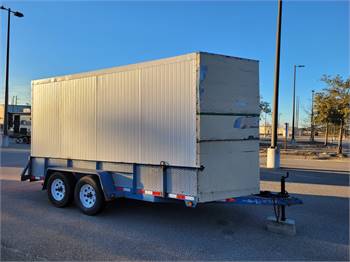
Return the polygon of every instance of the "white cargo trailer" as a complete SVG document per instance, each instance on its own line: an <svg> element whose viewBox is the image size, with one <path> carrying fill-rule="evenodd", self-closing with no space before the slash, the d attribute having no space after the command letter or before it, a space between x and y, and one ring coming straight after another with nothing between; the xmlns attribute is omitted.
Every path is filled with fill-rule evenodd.
<svg viewBox="0 0 350 262"><path fill-rule="evenodd" d="M170 58L78 74L50 78L32 81L32 143L29 173L21 179L44 180L44 189L48 189L50 200L57 206L64 206L74 198L73 193L75 186L75 197L78 204L85 213L92 214L100 210L100 202L120 197L127 197L151 201L160 201L172 199L184 200L189 207L198 203L222 200L259 193L259 61L228 56L197 52ZM104 196L99 201L99 193Z"/></svg>

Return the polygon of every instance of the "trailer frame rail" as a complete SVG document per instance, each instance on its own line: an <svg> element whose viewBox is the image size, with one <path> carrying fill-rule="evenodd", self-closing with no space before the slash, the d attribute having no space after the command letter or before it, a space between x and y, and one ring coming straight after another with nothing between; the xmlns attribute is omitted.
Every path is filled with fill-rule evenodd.
<svg viewBox="0 0 350 262"><path fill-rule="evenodd" d="M98 169L99 163L96 163L96 170L73 168L70 164L70 160L67 160L67 167L61 167L56 166L48 167L47 164L47 159L45 159L45 169L43 176L33 176L31 173L31 159L30 157L27 163L21 174L21 181L29 180L30 181L43 181L43 190L46 189L46 182L51 172L57 171L74 173L79 177L89 174L97 175L101 185L104 196L107 201L119 198L127 198L152 202L172 202L183 201L187 207L195 207L198 203L198 198L194 196L168 193L166 185L166 176L167 168L171 167L166 162L162 161L159 166L161 166L163 171L163 192L144 189L137 189L137 176L135 171L137 164L133 164L133 180L132 187L126 188L114 184L112 179L111 172ZM287 171L286 176L281 176L281 191L279 192L262 191L258 194L229 198L222 200L214 201L214 203L241 205L254 205L273 206L275 216L277 222L286 221L286 207L290 206L303 204L302 200L296 197L290 196L286 189L285 182L289 175ZM201 170L205 168L202 166L197 169Z"/></svg>

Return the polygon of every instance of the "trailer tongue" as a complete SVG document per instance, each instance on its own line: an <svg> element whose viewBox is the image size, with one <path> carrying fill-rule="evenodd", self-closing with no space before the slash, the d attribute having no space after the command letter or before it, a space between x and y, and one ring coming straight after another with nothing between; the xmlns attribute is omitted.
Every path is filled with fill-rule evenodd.
<svg viewBox="0 0 350 262"><path fill-rule="evenodd" d="M289 206L303 204L302 200L296 197L290 196L288 192L285 189L285 180L289 177L289 173L287 171L287 175L281 177L281 191L279 192L262 191L258 194L233 198L229 198L222 201L217 201L223 203L228 203L242 205L268 205L273 206L275 218L277 222L286 221L286 207Z"/></svg>

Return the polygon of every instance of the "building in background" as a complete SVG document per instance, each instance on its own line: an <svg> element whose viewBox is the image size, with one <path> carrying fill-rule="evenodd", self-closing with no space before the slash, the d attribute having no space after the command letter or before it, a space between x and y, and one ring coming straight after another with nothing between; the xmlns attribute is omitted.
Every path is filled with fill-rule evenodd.
<svg viewBox="0 0 350 262"><path fill-rule="evenodd" d="M260 138L265 138L271 137L272 129L271 125L269 124L266 125L262 124L259 126L259 132ZM279 137L280 136L285 137L286 135L285 129L285 125L278 127L277 132ZM295 135L298 136L302 136L303 134L303 128L299 128L295 127ZM290 137L292 132L291 127L289 127L288 130L288 137Z"/></svg>
<svg viewBox="0 0 350 262"><path fill-rule="evenodd" d="M260 137L270 137L272 129L270 124L266 125L266 126L263 124L259 126L259 133Z"/></svg>
<svg viewBox="0 0 350 262"><path fill-rule="evenodd" d="M30 133L31 129L31 106L29 105L8 105L8 128L10 135L19 134L25 134ZM0 104L0 126L1 132L3 131L4 117L4 104Z"/></svg>

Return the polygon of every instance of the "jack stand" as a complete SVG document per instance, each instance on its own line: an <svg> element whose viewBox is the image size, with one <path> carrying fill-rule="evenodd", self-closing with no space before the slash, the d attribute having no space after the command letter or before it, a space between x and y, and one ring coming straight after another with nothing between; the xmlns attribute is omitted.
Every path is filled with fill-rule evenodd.
<svg viewBox="0 0 350 262"><path fill-rule="evenodd" d="M286 209L285 211L286 206L284 205L277 205L277 209L274 205L275 217L268 217L267 220L267 230L271 232L287 235L293 236L296 235L296 228L295 221L291 219L287 219L286 216ZM289 177L289 173L287 171L287 175L281 177L281 191L279 194L282 198L286 198L289 196L288 193L285 189L285 180Z"/></svg>

